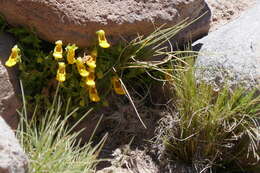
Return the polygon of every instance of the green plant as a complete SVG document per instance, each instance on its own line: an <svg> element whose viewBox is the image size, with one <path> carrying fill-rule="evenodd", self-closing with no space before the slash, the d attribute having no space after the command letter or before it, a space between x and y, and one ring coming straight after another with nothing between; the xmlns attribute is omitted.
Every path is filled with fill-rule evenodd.
<svg viewBox="0 0 260 173"><path fill-rule="evenodd" d="M158 138L164 147L164 150L160 151L162 157L174 161L170 163L179 162L184 163L188 165L198 172L217 172L221 169L232 171L259 170L260 160L260 140L259 136L260 132L259 124L260 120L260 97L256 89L250 90L239 87L232 89L226 86L215 92L213 88L202 81L196 81L194 73L195 67L192 67L192 61L185 66L186 70L178 71L173 71L176 78L172 78L168 83L168 86L172 92L171 113L162 119L158 128Z"/></svg>
<svg viewBox="0 0 260 173"><path fill-rule="evenodd" d="M91 141L90 142L80 146L80 142L78 138L80 132L73 132L73 128L81 121L79 119L73 126L69 125L69 119L78 109L74 109L72 112L68 112L70 101L67 103L65 115L61 115L61 111L62 103L56 92L52 107L46 111L44 116L36 114L42 113L37 111L37 106L35 109L32 119L28 119L25 97L23 97L23 109L19 113L21 118L19 127L17 131L17 136L29 158L29 172L32 173L73 173L88 173L95 172L95 167L99 161L97 158L98 154L104 143L105 138L102 139L100 143L93 147ZM36 116L41 117L40 119L35 119ZM82 118L89 114L87 112Z"/></svg>
<svg viewBox="0 0 260 173"><path fill-rule="evenodd" d="M93 45L85 49L77 49L74 56L83 58L93 56L93 49L96 57L96 67L93 75L91 85L93 85L93 78L95 78L95 90L90 92L89 87L85 87L86 79L82 78L78 71L76 66L72 64L67 64L66 57L68 53L68 49L64 50L62 54L63 58L56 58L58 63L53 56L55 53L53 44L46 42L37 38L33 32L29 32L27 29L23 28L10 27L3 22L0 22L4 31L12 34L17 37L18 42L18 46L21 50L21 59L22 63L19 64L20 73L20 77L24 82L26 98L28 102L50 106L52 102L48 99L53 97L58 81L55 79L57 75L57 71L65 71L63 70L58 70L61 65L66 71L66 80L60 76L61 81L60 86L60 95L63 102L67 100L70 96L74 107L80 106L82 110L92 107L99 107L103 105L107 105L107 97L115 92L119 94L126 94L130 98L127 88L130 83L132 88L140 85L138 81L142 80L148 85L152 83L155 78L162 78L163 74L168 74L168 68L164 65L170 61L177 61L176 56L177 52L167 48L166 44L169 43L169 39L182 30L186 26L190 24L184 21L175 26L170 28L163 29L163 26L157 29L151 34L146 37L140 36L130 42L123 42L109 47L108 45L103 43L107 49L98 46L98 42L93 43ZM94 93L100 95L90 99L90 93ZM100 100L101 104L93 103L93 99L96 103ZM115 86L120 86L117 90ZM124 83L129 84L124 86ZM157 57L158 61L155 60Z"/></svg>

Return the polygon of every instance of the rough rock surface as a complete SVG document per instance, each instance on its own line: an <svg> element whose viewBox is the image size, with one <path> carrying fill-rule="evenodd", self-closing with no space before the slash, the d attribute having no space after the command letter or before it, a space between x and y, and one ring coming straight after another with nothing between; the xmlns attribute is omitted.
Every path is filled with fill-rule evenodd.
<svg viewBox="0 0 260 173"><path fill-rule="evenodd" d="M213 31L233 20L240 16L243 12L254 5L258 0L205 0L208 4L212 13L211 24L210 31Z"/></svg>
<svg viewBox="0 0 260 173"><path fill-rule="evenodd" d="M0 14L1 12L10 24L28 26L36 30L40 37L53 42L59 39L63 40L67 43L75 43L80 46L88 46L95 35L95 31L96 31L102 28L110 35L110 40L116 40L121 37L128 38L136 37L137 33L142 34L146 34L154 31L154 25L159 26L166 23L171 26L187 18L191 21L198 17L208 9L208 8L204 0L121 0L36 0L0 0ZM189 34L183 32L182 37L190 35L194 38L206 34L209 28L209 20L210 12L202 18L194 23L193 27L189 27ZM201 22L204 24L195 24Z"/></svg>
<svg viewBox="0 0 260 173"><path fill-rule="evenodd" d="M11 129L1 117L0 118L0 173L26 173L27 171L28 164L28 160L17 140L12 130Z"/></svg>
<svg viewBox="0 0 260 173"><path fill-rule="evenodd" d="M196 74L198 78L214 84L217 88L226 81L232 86L236 86L237 84L241 84L246 87L250 87L257 86L260 82L260 12L260 1L254 7L248 10L238 18L215 31L210 33L209 35L197 41L193 45L196 50L201 46L200 53L196 61L197 70Z"/></svg>
<svg viewBox="0 0 260 173"><path fill-rule="evenodd" d="M11 49L15 43L13 38L9 35L5 34L0 34L0 114L12 128L16 128L18 123L18 119L16 115L16 109L19 107L20 103L17 97L16 92L18 87L17 83L17 79L14 70L14 68L8 68L4 65L6 60L10 54L11 50Z"/></svg>

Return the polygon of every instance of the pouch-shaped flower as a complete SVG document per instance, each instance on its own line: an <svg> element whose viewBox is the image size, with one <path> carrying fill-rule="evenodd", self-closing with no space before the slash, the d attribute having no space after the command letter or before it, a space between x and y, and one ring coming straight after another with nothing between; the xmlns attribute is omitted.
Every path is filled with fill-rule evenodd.
<svg viewBox="0 0 260 173"><path fill-rule="evenodd" d="M109 48L110 46L110 45L107 41L105 35L105 31L104 30L100 30L95 33L99 36L98 37L99 46L103 48Z"/></svg>
<svg viewBox="0 0 260 173"><path fill-rule="evenodd" d="M124 89L123 89L120 81L118 77L117 76L113 76L115 77L112 77L111 82L112 80L113 87L115 92L120 95L124 95L125 93Z"/></svg>
<svg viewBox="0 0 260 173"><path fill-rule="evenodd" d="M59 82L64 82L66 79L66 66L64 62L59 62L58 65L59 65L58 68L56 78Z"/></svg>
<svg viewBox="0 0 260 173"><path fill-rule="evenodd" d="M95 73L94 72L90 72L88 76L86 78L86 85L90 87L95 87Z"/></svg>
<svg viewBox="0 0 260 173"><path fill-rule="evenodd" d="M67 52L67 58L68 64L74 64L76 60L75 59L75 52L78 48L74 43L73 45L69 45L65 48Z"/></svg>
<svg viewBox="0 0 260 173"><path fill-rule="evenodd" d="M78 57L76 61L77 68L79 73L82 77L87 77L89 75L89 71L87 71L86 67L81 57Z"/></svg>
<svg viewBox="0 0 260 173"><path fill-rule="evenodd" d="M5 63L5 64L7 67L11 67L15 65L20 61L21 61L20 49L19 49L17 45L16 45L12 48L11 53L8 59Z"/></svg>
<svg viewBox="0 0 260 173"><path fill-rule="evenodd" d="M89 93L89 97L91 101L95 102L99 102L100 101L100 97L98 96L97 89L94 87L88 87Z"/></svg>
<svg viewBox="0 0 260 173"><path fill-rule="evenodd" d="M56 45L54 49L53 56L55 59L56 60L62 59L63 55L62 56L63 53L62 42L63 41L59 40L55 42Z"/></svg>

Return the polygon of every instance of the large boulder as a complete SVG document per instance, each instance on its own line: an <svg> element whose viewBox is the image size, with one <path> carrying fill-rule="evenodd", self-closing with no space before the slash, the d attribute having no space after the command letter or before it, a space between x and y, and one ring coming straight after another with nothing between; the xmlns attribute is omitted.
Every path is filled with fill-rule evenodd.
<svg viewBox="0 0 260 173"><path fill-rule="evenodd" d="M168 24L165 26L172 26L187 18L192 21L200 16L208 10L207 5L204 0L119 0L40 0L0 0L0 12L10 24L26 26L35 30L41 38L53 42L59 39L63 40L66 43L75 43L81 47L88 46L95 36L95 32L101 28L105 30L110 37L109 41L115 41L122 37L129 39L137 36L137 34L147 34L154 31L155 27L164 24ZM194 22L192 26L178 37L182 40L188 36L194 38L206 34L209 28L210 13L206 13L208 14Z"/></svg>
<svg viewBox="0 0 260 173"><path fill-rule="evenodd" d="M245 12L238 18L215 31L210 33L209 35L193 43L193 47L197 50L200 49L200 52L195 64L197 68L196 74L197 78L205 81L214 85L217 89L221 86L226 82L231 86L236 86L240 83L246 87L254 87L260 85L260 14L260 1L254 7L249 9Z"/></svg>
<svg viewBox="0 0 260 173"><path fill-rule="evenodd" d="M27 157L24 153L18 141L15 137L14 133L11 129L1 117L0 118L0 173L26 173L28 169L28 161Z"/></svg>
<svg viewBox="0 0 260 173"><path fill-rule="evenodd" d="M15 68L9 68L4 65L6 60L9 56L11 52L11 49L15 43L15 41L10 35L4 34L0 34L0 117L2 116L13 129L17 128L18 122L18 118L16 113L16 109L21 105L19 100L17 96L19 86L18 88L17 76L15 72Z"/></svg>
<svg viewBox="0 0 260 173"><path fill-rule="evenodd" d="M212 17L210 30L212 31L217 29L221 26L228 23L238 17L241 13L249 8L255 4L257 0L205 0L208 4L212 13Z"/></svg>

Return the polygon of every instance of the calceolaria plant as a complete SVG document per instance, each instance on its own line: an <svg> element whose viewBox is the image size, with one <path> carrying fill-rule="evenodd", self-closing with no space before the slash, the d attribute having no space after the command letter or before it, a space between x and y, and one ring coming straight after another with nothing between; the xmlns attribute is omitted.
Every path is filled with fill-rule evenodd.
<svg viewBox="0 0 260 173"><path fill-rule="evenodd" d="M77 68L78 72L78 73L81 79L81 85L86 91L86 95L88 95L91 102L98 102L101 100L98 91L96 84L95 77L96 79L96 72L95 74L96 68L97 67L96 60L98 55L97 48L95 47L91 50L89 54L84 53L83 57L78 56L77 58L76 56L76 52L75 52L78 48L75 44L71 45L70 44L65 48L66 52L66 55L67 59L63 58L63 53L62 42L63 41L59 40L55 42L56 45L54 49L53 56L56 61L58 61L58 68L56 78L59 82L65 82L66 78L66 64L68 65L72 65L72 67L74 63ZM105 32L103 30L99 30L98 32L97 30L98 45L102 48L109 48L110 46L105 36ZM113 86L117 85L114 88L115 92L121 95L125 93L122 88L119 80L115 81L115 77L112 77L113 85ZM84 101L80 103L84 106Z"/></svg>
<svg viewBox="0 0 260 173"><path fill-rule="evenodd" d="M54 45L39 39L33 34L24 29L18 28L9 28L4 25L3 30L16 36L20 50L17 54L19 56L12 55L9 57L17 57L17 59L13 59L12 62L21 62L19 65L20 72L19 77L24 83L25 92L28 102L35 103L41 105L46 102L52 104L50 99L54 94L55 89L59 84L61 97L64 101L71 97L74 106L89 107L105 105L109 105L108 98L112 93L121 96L127 95L129 99L131 93L126 90L130 88L134 90L143 89L140 85L140 81L145 85L149 86L156 79L161 78L162 74L168 74L168 70L165 64L170 61L174 61L178 60L176 57L177 52L167 49L162 45L187 25L184 21L177 26L165 29L159 28L150 35L146 37L138 37L130 42L125 41L114 45L109 43L104 30L100 30L96 32L96 43L89 47L83 49L72 43L65 46L63 40L57 40ZM162 57L161 61L153 61L152 57ZM142 94L146 94L147 91L141 91Z"/></svg>
<svg viewBox="0 0 260 173"><path fill-rule="evenodd" d="M46 60L52 63L50 71L54 71L56 67L56 81L60 83L62 88L64 88L64 91L79 88L74 91L77 92L80 90L80 98L79 105L83 106L90 101L91 102L100 102L101 100L98 90L96 79L96 72L98 53L98 45L102 49L106 49L110 47L110 44L108 43L103 30L96 31L97 36L98 44L91 49L88 54L84 51L82 56L78 56L83 52L76 52L79 48L74 44L68 44L64 52L62 40L57 40L52 54L53 59L51 59L51 56L47 56ZM16 44L12 49L11 54L9 58L6 62L6 66L11 67L15 65L21 61L21 51ZM114 88L115 93L122 95L125 94L124 90L119 79L115 73L114 76L111 76L111 85L110 89ZM44 60L38 58L37 62L41 64L45 64ZM48 88L44 91L48 92ZM85 97L88 96L88 99Z"/></svg>

